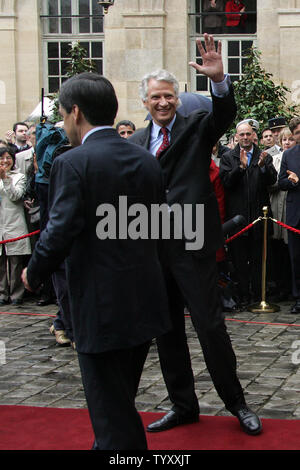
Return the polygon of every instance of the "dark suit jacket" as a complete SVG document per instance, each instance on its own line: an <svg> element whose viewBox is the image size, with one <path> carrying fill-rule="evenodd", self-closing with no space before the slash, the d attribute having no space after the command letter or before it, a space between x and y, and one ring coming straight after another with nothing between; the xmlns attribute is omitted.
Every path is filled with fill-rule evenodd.
<svg viewBox="0 0 300 470"><path fill-rule="evenodd" d="M204 204L204 247L195 253L199 256L207 256L216 251L223 243L223 238L216 197L210 181L209 174L212 147L226 131L234 119L236 111L236 106L232 87L230 87L230 93L221 99L212 95L213 105L213 113L198 111L194 112L185 118L176 112L176 119L171 132L171 146L162 153L159 160L164 174L167 194L167 200L170 207L173 203L192 204L194 209L196 204ZM129 140L149 149L152 121L147 128L136 131Z"/></svg>
<svg viewBox="0 0 300 470"><path fill-rule="evenodd" d="M167 304L164 282L157 254L156 240L107 239L101 241L95 232L100 219L96 214L98 206L103 203L112 204L117 210L120 195L128 195L128 204L141 203L149 208L150 204L160 204L165 200L162 173L157 162L149 156L148 152L120 137L114 129L105 129L90 135L84 144L71 150L56 158L51 171L49 194L50 213L47 227L41 234L28 267L28 282L34 288L56 270L65 257L74 333L77 351L81 353L100 353L106 351L131 347L145 342L167 331L169 324Z"/></svg>
<svg viewBox="0 0 300 470"><path fill-rule="evenodd" d="M248 225L263 214L262 209L264 205L270 207L270 203L268 187L276 182L277 178L277 173L272 162L272 157L268 155L265 161L265 166L263 172L258 165L259 158L261 151L255 144L250 165L245 171L240 168L240 147L238 144L235 148L223 154L220 164L220 176L225 190L226 212L226 220L230 219L236 215L243 215ZM261 229L263 224L256 224L252 230L256 236L261 236L263 232ZM269 226L271 231L271 224Z"/></svg>
<svg viewBox="0 0 300 470"><path fill-rule="evenodd" d="M291 226L296 227L300 227L300 183L294 185L288 178L287 170L293 171L300 179L300 146L299 144L287 150L283 153L280 170L278 184L280 189L288 191L286 202L286 223Z"/></svg>

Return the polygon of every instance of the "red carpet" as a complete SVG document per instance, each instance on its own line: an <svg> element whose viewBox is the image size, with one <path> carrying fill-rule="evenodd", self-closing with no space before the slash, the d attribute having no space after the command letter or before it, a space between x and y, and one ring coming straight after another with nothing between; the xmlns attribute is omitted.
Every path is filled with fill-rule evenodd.
<svg viewBox="0 0 300 470"><path fill-rule="evenodd" d="M201 416L199 423L179 427L160 433L147 433L148 444L149 450L300 450L300 420L283 420L263 419L264 430L262 434L256 437L248 436L242 432L236 418L228 417ZM87 409L69 409L14 406L0 406L0 450L90 450L93 440L93 435ZM161 414L149 413L141 413L142 418L145 425L158 418Z"/></svg>

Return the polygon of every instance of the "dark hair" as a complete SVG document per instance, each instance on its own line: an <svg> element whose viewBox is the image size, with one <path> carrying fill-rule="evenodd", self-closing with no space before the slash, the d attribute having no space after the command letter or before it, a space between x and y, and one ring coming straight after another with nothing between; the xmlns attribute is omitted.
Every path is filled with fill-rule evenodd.
<svg viewBox="0 0 300 470"><path fill-rule="evenodd" d="M261 136L263 136L264 132L269 131L271 131L272 132L270 128L271 127L265 127L261 132Z"/></svg>
<svg viewBox="0 0 300 470"><path fill-rule="evenodd" d="M134 123L129 120L121 120L123 121L119 121L116 126L116 130L118 131L119 127L123 125L123 126L127 126L131 127L134 132L136 129L135 125L134 124Z"/></svg>
<svg viewBox="0 0 300 470"><path fill-rule="evenodd" d="M293 118L292 118L289 123L289 128L292 133L293 133L293 131L297 128L300 123L300 117L298 116Z"/></svg>
<svg viewBox="0 0 300 470"><path fill-rule="evenodd" d="M13 160L13 164L11 169L14 169L15 167L15 159L16 161L15 153L12 151L7 147L0 147L0 157L4 155L6 153L7 153L11 156Z"/></svg>
<svg viewBox="0 0 300 470"><path fill-rule="evenodd" d="M13 131L15 132L17 128L18 125L26 126L27 128L28 129L29 129L28 125L24 122L18 122L14 124L13 127Z"/></svg>
<svg viewBox="0 0 300 470"><path fill-rule="evenodd" d="M85 72L74 76L67 80L61 87L59 95L59 102L68 114L71 113L73 105L76 104L82 112L88 122L92 125L113 125L118 109L118 103L114 88L108 79L98 74L90 72Z"/></svg>

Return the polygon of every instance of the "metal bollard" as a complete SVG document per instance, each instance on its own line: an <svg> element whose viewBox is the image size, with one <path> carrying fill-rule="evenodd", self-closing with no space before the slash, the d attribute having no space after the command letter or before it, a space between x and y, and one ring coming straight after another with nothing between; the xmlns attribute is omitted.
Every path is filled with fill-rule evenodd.
<svg viewBox="0 0 300 470"><path fill-rule="evenodd" d="M268 207L264 205L263 209L264 233L263 241L262 258L262 291L261 302L249 306L247 310L253 313L272 313L280 311L280 307L274 304L270 304L266 302L266 272L267 250L267 227L268 219L267 215L268 211Z"/></svg>

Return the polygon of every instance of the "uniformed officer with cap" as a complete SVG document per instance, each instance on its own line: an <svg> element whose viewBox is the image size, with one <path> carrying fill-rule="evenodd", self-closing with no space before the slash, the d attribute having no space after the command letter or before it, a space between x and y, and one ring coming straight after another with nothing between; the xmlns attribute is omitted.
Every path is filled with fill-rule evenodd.
<svg viewBox="0 0 300 470"><path fill-rule="evenodd" d="M268 125L272 132L275 138L275 142L278 146L279 142L278 140L279 136L279 135L282 129L283 128L287 126L286 122L284 117L276 117L268 120Z"/></svg>

